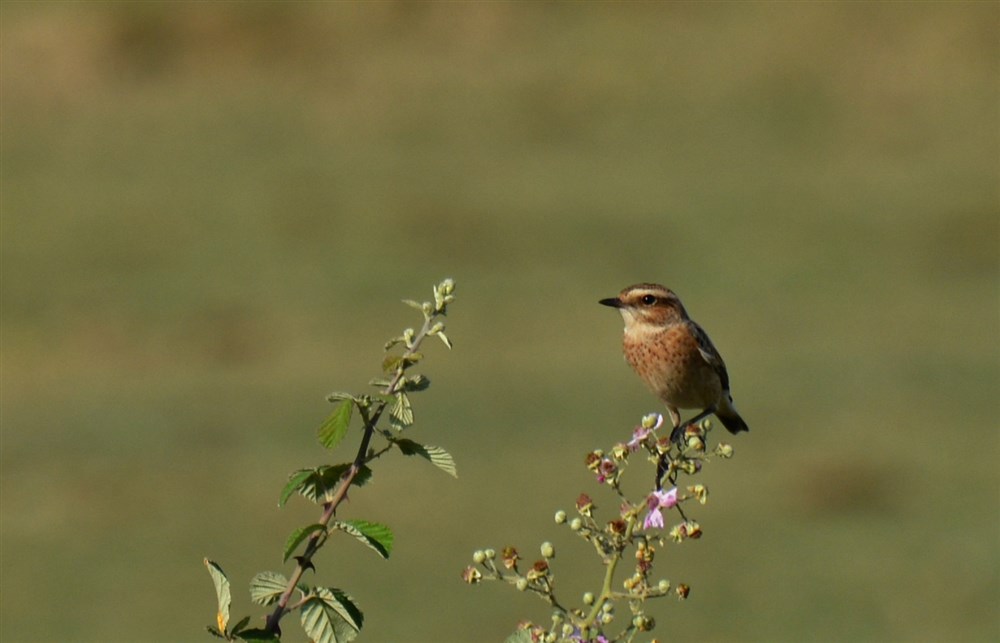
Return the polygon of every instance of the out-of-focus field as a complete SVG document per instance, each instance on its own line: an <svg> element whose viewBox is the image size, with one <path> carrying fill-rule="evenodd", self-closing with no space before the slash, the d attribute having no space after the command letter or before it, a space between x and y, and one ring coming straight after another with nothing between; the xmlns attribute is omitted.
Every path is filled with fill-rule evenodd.
<svg viewBox="0 0 1000 643"><path fill-rule="evenodd" d="M662 281L675 289L727 358L737 401L753 431L733 439L737 457L705 468L711 502L695 511L705 537L660 551L659 574L692 585L690 600L654 606L661 641L996 641L1000 635L998 423L1000 309L997 3L519 4L4 3L2 7L2 631L2 641L206 641L215 596L201 557L217 559L234 580L234 616L253 613L245 585L257 570L290 571L279 556L287 534L319 516L304 499L275 507L285 476L295 468L348 459L349 449L325 454L314 439L331 390L362 390L379 369L382 342L420 319L398 300L429 297L431 284L448 275L459 285L448 328L455 350L431 344L424 369L434 385L415 399L417 440L448 447L459 463L457 482L422 462L397 457L376 463L373 483L353 495L340 516L386 522L397 536L388 562L344 539L320 554L318 581L348 590L366 612L365 641L499 641L523 618L548 622L544 603L495 584L469 588L458 577L476 548L515 544L530 558L544 539L556 544L555 572L566 602L599 587L598 560L551 516L586 490L609 512L615 505L581 464L585 453L626 438L640 415L659 408L619 357L620 318L595 302L636 281ZM286 641L304 640L294 616L285 623Z"/></svg>

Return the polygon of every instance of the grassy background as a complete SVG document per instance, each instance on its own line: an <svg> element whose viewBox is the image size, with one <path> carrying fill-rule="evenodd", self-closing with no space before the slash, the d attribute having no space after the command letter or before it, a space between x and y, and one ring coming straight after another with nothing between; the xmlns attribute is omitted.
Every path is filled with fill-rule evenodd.
<svg viewBox="0 0 1000 643"><path fill-rule="evenodd" d="M323 454L314 439L332 389L362 390L379 365L381 342L416 320L399 298L427 298L430 284L451 275L459 287L448 329L456 350L431 346L425 370L435 385L417 399L413 438L450 448L460 465L458 482L417 461L390 459L342 514L390 523L398 545L387 563L347 542L320 555L320 580L350 590L367 615L365 641L500 641L519 618L548 619L543 603L497 586L465 587L458 575L477 547L555 541L566 600L597 584L597 562L550 518L592 484L582 454L624 438L639 415L658 408L619 357L620 320L595 302L638 280L673 286L727 357L738 403L753 431L736 439L736 458L705 471L713 502L697 513L706 537L662 553L660 572L693 588L689 602L655 606L662 639L725 641L987 641L999 637L998 440L998 17L997 3L771 4L108 4L4 2L2 6L2 631L3 641L201 641L215 598L200 558L212 556L233 578L236 617L251 610L244 586L255 571L278 568L286 534L317 516L303 501L278 511L274 503L288 471L348 456ZM287 640L303 640L290 618Z"/></svg>

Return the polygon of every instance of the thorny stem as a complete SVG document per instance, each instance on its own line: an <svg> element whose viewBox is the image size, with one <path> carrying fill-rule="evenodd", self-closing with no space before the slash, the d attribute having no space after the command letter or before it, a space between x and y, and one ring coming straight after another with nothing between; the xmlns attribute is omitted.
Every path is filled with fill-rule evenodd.
<svg viewBox="0 0 1000 643"><path fill-rule="evenodd" d="M368 450L378 422L387 404L382 400L369 418L367 408L358 406L364 425L364 430L361 442L351 466L341 479L340 484L329 501L323 504L324 511L318 523L324 528L315 532L309 537L305 550L301 556L296 557L297 565L274 610L267 618L264 630L271 634L280 634L279 624L282 617L292 609L287 606L299 582L307 569L314 568L311 560L326 540L327 528L339 505L347 496L350 486L367 461L384 453L389 447L374 453L369 457ZM430 331L434 315L425 318L424 325L403 354L404 358L411 357L417 350ZM396 393L405 373L406 363L405 358L397 368L393 377L383 391L384 395L392 395Z"/></svg>

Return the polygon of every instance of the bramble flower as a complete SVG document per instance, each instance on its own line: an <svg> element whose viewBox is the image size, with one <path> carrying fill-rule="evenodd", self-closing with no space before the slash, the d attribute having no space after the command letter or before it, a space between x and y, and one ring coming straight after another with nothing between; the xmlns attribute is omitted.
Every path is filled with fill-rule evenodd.
<svg viewBox="0 0 1000 643"><path fill-rule="evenodd" d="M643 418L642 424L634 429L632 438L627 444L630 451L636 451L641 445L646 438L663 424L663 418L662 414L653 414Z"/></svg>
<svg viewBox="0 0 1000 643"><path fill-rule="evenodd" d="M668 509L674 507L677 503L678 491L676 487L668 491L656 490L647 497L647 507L649 511L643 523L643 529L656 528L663 528L664 524L661 509Z"/></svg>
<svg viewBox="0 0 1000 643"><path fill-rule="evenodd" d="M502 554L503 565L508 569L514 569L517 565L517 561L521 558L515 548L511 546L507 546L502 550Z"/></svg>
<svg viewBox="0 0 1000 643"><path fill-rule="evenodd" d="M481 581L482 575L480 571L472 566L468 566L463 570L462 577L463 581L469 584L475 584Z"/></svg>
<svg viewBox="0 0 1000 643"><path fill-rule="evenodd" d="M618 471L617 465L611 460L607 458L602 459L597 468L597 481L602 484L610 479L612 479Z"/></svg>

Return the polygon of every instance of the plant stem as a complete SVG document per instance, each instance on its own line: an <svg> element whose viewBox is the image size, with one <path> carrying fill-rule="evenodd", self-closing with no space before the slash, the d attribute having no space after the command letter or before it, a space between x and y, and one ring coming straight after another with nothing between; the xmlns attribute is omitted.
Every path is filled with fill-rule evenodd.
<svg viewBox="0 0 1000 643"><path fill-rule="evenodd" d="M289 610L288 605L292 595L306 570L313 566L311 560L325 541L326 530L340 503L346 498L349 488L367 460L367 453L378 422L386 406L387 402L383 401L376 406L374 413L369 417L367 408L358 406L364 425L362 440L351 466L343 476L339 485L331 499L323 504L324 511L318 523L325 528L321 531L316 531L309 538L303 554L297 558L297 565L275 608L266 620L265 631L272 634L278 634L280 620ZM420 331L403 354L404 358L412 356L426 337L432 325L433 315L427 316ZM396 394L405 372L406 363L405 358L396 370L395 374L383 392L386 396Z"/></svg>
<svg viewBox="0 0 1000 643"><path fill-rule="evenodd" d="M626 531L620 546L616 547L614 553L607 562L605 575L600 594L589 613L581 625L581 629L584 637L588 636L590 629L599 616L604 604L613 598L614 594L612 587L617 566L622 557L622 553L630 541L638 520L634 512L628 515Z"/></svg>

